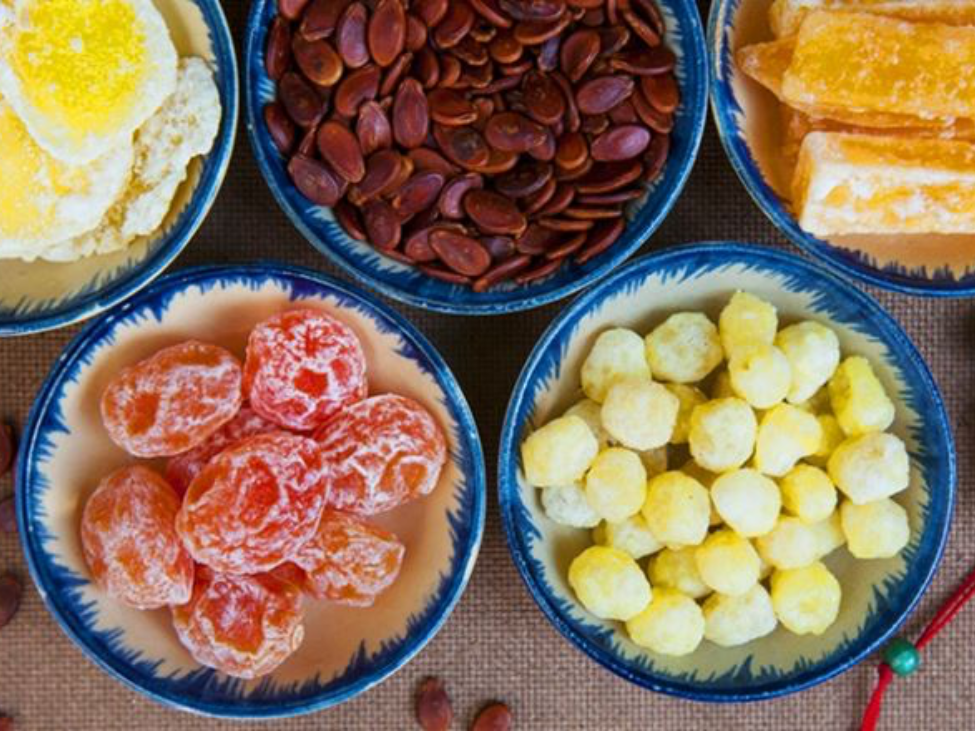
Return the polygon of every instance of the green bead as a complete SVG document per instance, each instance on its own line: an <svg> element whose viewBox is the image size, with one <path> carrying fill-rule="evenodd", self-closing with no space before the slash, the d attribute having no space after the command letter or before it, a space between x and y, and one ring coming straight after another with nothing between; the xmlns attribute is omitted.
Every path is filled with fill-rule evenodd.
<svg viewBox="0 0 975 731"><path fill-rule="evenodd" d="M915 672L920 666L921 661L919 652L913 644L902 638L895 638L885 649L883 655L885 663L899 676L907 676Z"/></svg>

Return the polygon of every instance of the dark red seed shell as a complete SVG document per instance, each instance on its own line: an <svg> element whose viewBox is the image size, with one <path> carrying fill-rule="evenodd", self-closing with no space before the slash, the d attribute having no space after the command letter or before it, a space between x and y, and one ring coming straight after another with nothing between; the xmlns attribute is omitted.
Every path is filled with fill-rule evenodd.
<svg viewBox="0 0 975 731"><path fill-rule="evenodd" d="M295 125L288 115L282 104L275 102L264 106L264 118L269 134L277 149L284 155L289 155L294 146L296 135Z"/></svg>
<svg viewBox="0 0 975 731"><path fill-rule="evenodd" d="M406 35L406 14L401 0L379 0L371 16L367 29L367 44L373 60L381 67L391 66L403 51L405 47Z"/></svg>
<svg viewBox="0 0 975 731"><path fill-rule="evenodd" d="M521 254L509 257L497 264L472 283L473 292L483 292L494 286L510 279L530 265L533 257Z"/></svg>
<svg viewBox="0 0 975 731"><path fill-rule="evenodd" d="M353 2L345 10L339 20L336 28L335 39L336 48L346 66L353 69L360 68L370 61L370 57L366 37L368 21L368 9L360 2Z"/></svg>
<svg viewBox="0 0 975 731"><path fill-rule="evenodd" d="M317 147L323 159L331 166L332 170L348 181L354 183L360 182L365 174L365 162L356 136L344 125L331 121L326 121L319 129L317 135Z"/></svg>
<svg viewBox="0 0 975 731"><path fill-rule="evenodd" d="M441 260L452 270L467 277L477 277L487 271L491 263L490 253L475 239L447 229L437 229L430 234L430 244Z"/></svg>
<svg viewBox="0 0 975 731"><path fill-rule="evenodd" d="M370 200L363 208L363 219L369 241L377 248L384 250L393 250L400 244L402 229L399 216L390 204L383 200Z"/></svg>
<svg viewBox="0 0 975 731"><path fill-rule="evenodd" d="M632 124L615 126L597 137L593 142L590 149L593 159L602 162L609 162L627 160L639 156L647 147L650 141L650 132L643 126Z"/></svg>
<svg viewBox="0 0 975 731"><path fill-rule="evenodd" d="M274 81L279 81L290 66L292 57L291 47L292 43L292 36L289 24L283 17L276 17L272 22L269 32L267 49L265 59L265 65L268 76Z"/></svg>

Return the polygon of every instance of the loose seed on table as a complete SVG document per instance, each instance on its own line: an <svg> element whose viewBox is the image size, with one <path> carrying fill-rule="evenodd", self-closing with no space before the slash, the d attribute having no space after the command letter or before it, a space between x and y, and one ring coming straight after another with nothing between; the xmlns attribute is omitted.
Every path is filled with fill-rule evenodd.
<svg viewBox="0 0 975 731"><path fill-rule="evenodd" d="M416 697L416 717L423 731L447 731L453 720L453 712L451 702L442 681L436 678L427 678L420 684Z"/></svg>
<svg viewBox="0 0 975 731"><path fill-rule="evenodd" d="M482 290L510 281L523 284L549 275L567 261L586 262L610 247L624 230L623 207L643 194L645 184L660 176L670 151L669 135L681 97L674 73L676 58L664 42L666 28L653 0L337 0L280 0L264 54L269 76L277 83L278 98L263 109L265 123L297 189L315 204L333 207L336 221L354 238L367 242L387 256L441 280Z"/></svg>
<svg viewBox="0 0 975 731"><path fill-rule="evenodd" d="M15 499L11 496L0 501L0 533L17 533L17 526L15 506Z"/></svg>
<svg viewBox="0 0 975 731"><path fill-rule="evenodd" d="M0 421L0 477L3 477L10 469L12 465L15 452L15 442L13 428L8 424Z"/></svg>
<svg viewBox="0 0 975 731"><path fill-rule="evenodd" d="M12 575L4 575L0 577L0 630L10 623L18 611L22 597L22 587L18 579Z"/></svg>
<svg viewBox="0 0 975 731"><path fill-rule="evenodd" d="M492 703L481 710L473 723L471 727L471 731L510 731L513 727L513 717L509 708L504 703Z"/></svg>

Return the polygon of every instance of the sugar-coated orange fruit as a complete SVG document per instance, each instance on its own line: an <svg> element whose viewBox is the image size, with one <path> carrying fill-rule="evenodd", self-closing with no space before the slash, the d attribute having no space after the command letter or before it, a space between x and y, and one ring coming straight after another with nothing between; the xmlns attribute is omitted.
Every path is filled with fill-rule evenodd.
<svg viewBox="0 0 975 731"><path fill-rule="evenodd" d="M283 432L275 432L247 438L213 458L190 484L176 521L177 529L193 559L216 570L231 573L256 573L272 569L285 561L315 533L324 506L328 485L328 471L317 444L308 438Z"/></svg>
<svg viewBox="0 0 975 731"><path fill-rule="evenodd" d="M346 407L315 433L325 460L331 464L330 490L327 505L335 509L366 515L387 511L432 491L435 487L446 459L446 442L443 432L433 417L424 407L412 400L398 395L387 394L369 398Z"/></svg>
<svg viewBox="0 0 975 731"><path fill-rule="evenodd" d="M253 409L266 418L284 428L300 431L312 430L326 421L344 406L362 399L367 395L366 359L359 339L351 328L325 312L305 309L284 312L258 324L249 336L244 371L245 392Z"/></svg>
<svg viewBox="0 0 975 731"><path fill-rule="evenodd" d="M237 413L242 403L242 368L238 361L228 350L193 340L161 350L149 358L122 370L110 383L103 394L100 405L102 418L111 439L132 455L148 458L174 455L193 448L204 441Z"/></svg>
<svg viewBox="0 0 975 731"><path fill-rule="evenodd" d="M243 575L220 574L204 566L198 566L191 601L172 610L173 623L180 640L198 662L232 676L249 679L269 674L298 649L304 637L302 592L298 587L269 574Z"/></svg>
<svg viewBox="0 0 975 731"><path fill-rule="evenodd" d="M332 510L325 510L315 536L301 547L292 560L305 571L305 590L316 598L353 606L371 606L375 601L377 596L390 586L399 574L405 554L405 547L395 534L367 523L352 515Z"/></svg>
<svg viewBox="0 0 975 731"><path fill-rule="evenodd" d="M140 609L153 609L168 605L179 605L189 600L193 581L193 561L181 542L175 528L175 519L180 506L179 498L171 486L154 471L142 466L128 466L118 470L103 479L85 505L81 525L81 539L84 556L94 578L112 597L125 604Z"/></svg>

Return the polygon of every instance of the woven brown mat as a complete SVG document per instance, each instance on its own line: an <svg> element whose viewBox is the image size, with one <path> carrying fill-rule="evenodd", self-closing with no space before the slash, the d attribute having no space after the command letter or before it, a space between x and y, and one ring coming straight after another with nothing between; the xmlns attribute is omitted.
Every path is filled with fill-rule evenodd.
<svg viewBox="0 0 975 731"><path fill-rule="evenodd" d="M499 521L493 487L498 435L510 389L533 343L562 304L542 309L503 317L473 319L439 315L396 306L434 341L455 371L472 404L483 437L490 479L488 520L482 550L468 590L444 629L409 666L378 688L338 708L298 719L265 724L274 729L398 730L412 728L412 695L418 679L434 673L448 682L462 729L482 702L502 698L514 709L518 729L598 731L743 728L758 729L854 729L874 681L873 660L815 689L785 699L744 706L711 706L672 699L635 688L596 666L558 635L534 604L510 560ZM253 724L225 724L168 710L123 687L87 661L53 622L30 585L19 615L0 634L0 710L16 717L17 728L50 731L253 728ZM912 637L975 563L975 497L972 493L975 426L975 304L969 301L920 299L871 291L904 326L925 357L946 398L959 453L958 500L952 534L941 570L908 627ZM290 224L274 202L256 167L242 125L235 157L216 206L196 238L174 266L274 259L336 273ZM908 680L896 681L886 700L883 729L975 729L975 711L968 700L975 684L975 609L968 609L924 652L924 670ZM785 241L755 207L730 169L710 121L701 154L684 196L643 251L699 240L732 239L786 247ZM79 328L0 343L0 415L22 424L34 395L55 358ZM0 534L0 574L11 570L30 583L16 538ZM239 46L248 5L243 0L228 0L226 7ZM0 481L0 498L12 492L10 477Z"/></svg>

